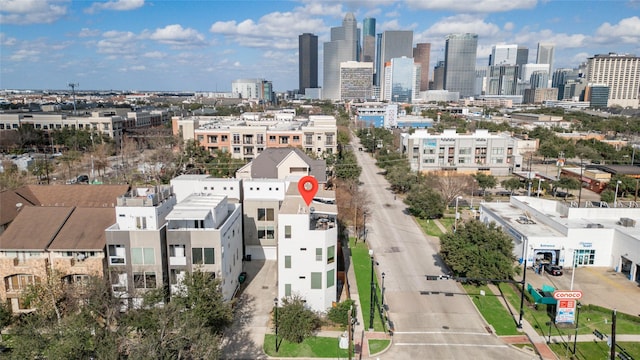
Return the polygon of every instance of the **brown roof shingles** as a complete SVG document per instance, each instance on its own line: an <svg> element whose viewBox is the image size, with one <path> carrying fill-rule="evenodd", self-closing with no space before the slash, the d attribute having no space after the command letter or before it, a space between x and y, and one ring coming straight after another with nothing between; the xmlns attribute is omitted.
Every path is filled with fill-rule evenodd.
<svg viewBox="0 0 640 360"><path fill-rule="evenodd" d="M115 211L113 208L76 208L64 225L61 230L50 245L49 249L58 251L63 250L75 251L90 250L102 250L106 244L105 229L112 225L116 222Z"/></svg>
<svg viewBox="0 0 640 360"><path fill-rule="evenodd" d="M0 226L11 222L18 214L19 208L27 206L31 206L34 204L30 200L23 197L19 195L16 191L12 190L6 190L0 192ZM17 206L18 204L22 204L22 206Z"/></svg>
<svg viewBox="0 0 640 360"><path fill-rule="evenodd" d="M114 207L118 197L124 195L127 191L130 185L83 185L76 184L72 185L27 185L14 191L27 199L34 199L33 203L42 206L68 206L91 207Z"/></svg>
<svg viewBox="0 0 640 360"><path fill-rule="evenodd" d="M0 250L44 251L74 209L73 207L24 207L20 211L11 224L0 236Z"/></svg>

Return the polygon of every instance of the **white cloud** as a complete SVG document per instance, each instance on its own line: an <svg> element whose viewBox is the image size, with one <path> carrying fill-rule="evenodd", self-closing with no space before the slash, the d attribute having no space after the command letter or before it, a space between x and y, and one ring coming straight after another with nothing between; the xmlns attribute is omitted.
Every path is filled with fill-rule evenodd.
<svg viewBox="0 0 640 360"><path fill-rule="evenodd" d="M504 30L508 31L512 31L515 27L514 23L512 22L507 22L503 27Z"/></svg>
<svg viewBox="0 0 640 360"><path fill-rule="evenodd" d="M633 17L622 19L618 23L613 25L607 22L603 23L596 31L596 41L603 43L618 41L635 44L640 43L640 17L634 15Z"/></svg>
<svg viewBox="0 0 640 360"><path fill-rule="evenodd" d="M124 11L128 11L137 9L144 6L145 0L116 0L114 1L100 2L96 2L92 4L89 8L85 9L85 13L93 14L94 13L103 10Z"/></svg>
<svg viewBox="0 0 640 360"><path fill-rule="evenodd" d="M483 38L491 38L501 33L500 27L492 23L487 23L483 19L476 16L462 14L444 18L440 21L434 24L425 31L423 35L430 37L436 36L443 38L447 35L453 33L474 33Z"/></svg>
<svg viewBox="0 0 640 360"><path fill-rule="evenodd" d="M165 53L158 51L150 51L152 52L147 52L143 54L143 57L157 59L163 58L167 55Z"/></svg>
<svg viewBox="0 0 640 360"><path fill-rule="evenodd" d="M291 12L273 12L261 17L257 22L251 19L247 19L239 22L233 21L218 21L211 25L210 30L211 33L224 35L231 42L243 46L249 47L262 48L266 47L280 49L294 49L298 47L297 35L308 32L314 33L321 29L326 29L322 19L312 18L309 13L303 12L304 7L300 7Z"/></svg>
<svg viewBox="0 0 640 360"><path fill-rule="evenodd" d="M0 24L21 24L52 23L64 16L67 12L67 8L66 4L71 0L0 0Z"/></svg>
<svg viewBox="0 0 640 360"><path fill-rule="evenodd" d="M135 41L137 40L135 34L131 32L108 31L103 34L103 39L97 42L97 52L102 54L119 55L130 54L135 53L136 49Z"/></svg>
<svg viewBox="0 0 640 360"><path fill-rule="evenodd" d="M156 29L149 37L150 39L166 44L177 46L197 46L205 44L205 37L197 31L191 28L184 28L178 24L172 24L162 28Z"/></svg>
<svg viewBox="0 0 640 360"><path fill-rule="evenodd" d="M400 25L398 20L396 19L392 19L394 20L387 21L380 24L376 26L376 31L380 32L394 30L405 30L406 28Z"/></svg>
<svg viewBox="0 0 640 360"><path fill-rule="evenodd" d="M239 61L237 61L233 63L233 66L236 67L240 67L241 65Z"/></svg>
<svg viewBox="0 0 640 360"><path fill-rule="evenodd" d="M27 61L31 62L35 62L39 60L40 51L31 49L20 49L13 53L9 58L12 61L19 62L23 62Z"/></svg>
<svg viewBox="0 0 640 360"><path fill-rule="evenodd" d="M566 49L583 47L588 45L590 41L590 37L583 34L577 34L555 33L551 30L545 29L538 32L531 32L524 29L514 37L514 43L521 44L528 44L531 46L535 46L539 42L557 44L561 44L562 48Z"/></svg>
<svg viewBox="0 0 640 360"><path fill-rule="evenodd" d="M146 70L146 66L142 65L134 65L136 66L131 66L130 69L132 71L142 71Z"/></svg>
<svg viewBox="0 0 640 360"><path fill-rule="evenodd" d="M79 31L78 36L82 38L87 37L92 37L99 36L100 34L100 30L95 30L87 28L82 28L80 32Z"/></svg>
<svg viewBox="0 0 640 360"><path fill-rule="evenodd" d="M5 33L0 33L0 45L7 46L12 46L16 44L17 43L17 39L12 37L7 37Z"/></svg>
<svg viewBox="0 0 640 360"><path fill-rule="evenodd" d="M454 1L447 0L405 0L406 3L410 8L426 10L446 10L469 13L479 13L504 12L521 9L533 9L537 4L537 0L510 0L512 1L496 0Z"/></svg>

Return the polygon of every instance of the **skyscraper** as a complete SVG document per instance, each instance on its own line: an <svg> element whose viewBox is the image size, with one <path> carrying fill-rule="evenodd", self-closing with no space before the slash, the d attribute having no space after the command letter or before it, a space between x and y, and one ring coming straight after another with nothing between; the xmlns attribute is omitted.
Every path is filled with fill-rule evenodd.
<svg viewBox="0 0 640 360"><path fill-rule="evenodd" d="M513 44L514 45L494 45L492 49L491 60L489 65L512 65L516 64L517 58L517 45Z"/></svg>
<svg viewBox="0 0 640 360"><path fill-rule="evenodd" d="M634 55L610 53L604 54L596 55L587 59L587 63L586 80L590 83L607 85L609 88L608 106L617 105L623 107L630 107L636 109L640 107L640 57Z"/></svg>
<svg viewBox="0 0 640 360"><path fill-rule="evenodd" d="M446 37L445 50L445 60L444 89L453 92L459 92L462 97L474 96L476 58L478 34L465 33L467 34L451 34Z"/></svg>
<svg viewBox="0 0 640 360"><path fill-rule="evenodd" d="M299 93L304 94L306 88L318 88L318 36L309 33L305 33L299 36Z"/></svg>
<svg viewBox="0 0 640 360"><path fill-rule="evenodd" d="M350 61L357 61L358 52L357 23L353 13L347 13L340 27L335 27L331 28L331 41L324 43L323 85L323 98L335 100L339 99L340 95L340 63Z"/></svg>
<svg viewBox="0 0 640 360"><path fill-rule="evenodd" d="M413 31L383 31L381 39L380 46L377 50L380 56L379 61L376 65L377 71L376 73L377 83L380 87L380 93L384 94L384 66L393 58L400 58L404 56L410 58L413 56Z"/></svg>
<svg viewBox="0 0 640 360"><path fill-rule="evenodd" d="M374 62L375 56L376 36L375 32L376 22L376 18L365 18L363 22L363 41L362 62Z"/></svg>
<svg viewBox="0 0 640 360"><path fill-rule="evenodd" d="M443 90L444 88L444 67L445 69L444 61L440 60L440 62L439 60L434 68L434 75L433 84L430 90Z"/></svg>
<svg viewBox="0 0 640 360"><path fill-rule="evenodd" d="M373 63L369 62L362 62L351 61L341 63L340 68L340 100L363 100L370 99L372 95Z"/></svg>
<svg viewBox="0 0 640 360"><path fill-rule="evenodd" d="M536 62L538 64L549 64L548 74L553 74L553 67L554 55L555 45L547 43L538 43L538 46Z"/></svg>
<svg viewBox="0 0 640 360"><path fill-rule="evenodd" d="M418 94L420 70L420 64L415 63L413 59L408 57L393 58L385 65L385 75L384 92L381 99L396 102L410 103Z"/></svg>
<svg viewBox="0 0 640 360"><path fill-rule="evenodd" d="M526 47L522 46L518 46L517 49L516 64L519 65L523 65L528 63L529 53L529 49Z"/></svg>
<svg viewBox="0 0 640 360"><path fill-rule="evenodd" d="M430 53L431 43L418 43L413 50L413 54L414 62L421 65L420 84L419 91L425 91L429 90L429 76L430 66L429 68L430 60Z"/></svg>

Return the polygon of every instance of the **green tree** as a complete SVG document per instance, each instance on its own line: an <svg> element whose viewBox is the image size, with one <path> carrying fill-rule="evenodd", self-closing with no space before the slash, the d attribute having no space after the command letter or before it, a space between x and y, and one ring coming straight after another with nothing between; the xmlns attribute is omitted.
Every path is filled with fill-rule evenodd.
<svg viewBox="0 0 640 360"><path fill-rule="evenodd" d="M572 178L560 178L559 180L554 183L555 187L560 189L571 190L576 190L580 188L581 184L579 180Z"/></svg>
<svg viewBox="0 0 640 360"><path fill-rule="evenodd" d="M511 194L522 186L522 182L518 179L512 177L501 182L502 187L511 192Z"/></svg>
<svg viewBox="0 0 640 360"><path fill-rule="evenodd" d="M273 313L274 318L272 323L275 331L276 320L275 319L275 311L277 311L278 321L278 333L282 338L294 343L301 343L306 338L312 336L314 331L320 327L320 318L316 313L306 307L305 300L298 296L286 297L282 299L282 306L277 308Z"/></svg>
<svg viewBox="0 0 640 360"><path fill-rule="evenodd" d="M409 191L405 200L405 203L409 206L408 211L414 216L424 219L438 218L443 215L445 206L443 199L439 192L433 190L432 188L425 185L420 185L413 187Z"/></svg>
<svg viewBox="0 0 640 360"><path fill-rule="evenodd" d="M609 203L613 203L615 199L615 194L614 190L609 189L605 189L600 195L600 201Z"/></svg>
<svg viewBox="0 0 640 360"><path fill-rule="evenodd" d="M350 180L357 180L361 174L362 168L358 165L356 157L354 153L350 151L343 150L341 154L336 160L334 167L335 174L337 178L347 181Z"/></svg>
<svg viewBox="0 0 640 360"><path fill-rule="evenodd" d="M446 233L441 236L441 248L440 253L444 261L452 270L455 276L466 277L472 279L511 279L515 272L513 249L514 247L512 239L493 223L486 225L476 220L472 220L463 224L459 225L455 233L451 232Z"/></svg>
<svg viewBox="0 0 640 360"><path fill-rule="evenodd" d="M335 323L340 325L344 328L346 328L351 318L356 312L355 306L355 302L351 299L347 299L347 300L340 302L334 307L330 308L327 314L328 319ZM350 314L350 308L353 311Z"/></svg>
<svg viewBox="0 0 640 360"><path fill-rule="evenodd" d="M233 158L231 154L220 150L216 150L212 158L210 158L206 165L207 172L213 177L222 178L227 178L234 177L237 170L244 166L245 162L242 160Z"/></svg>
<svg viewBox="0 0 640 360"><path fill-rule="evenodd" d="M496 177L492 175L479 172L471 176L477 181L478 187L482 189L484 193L488 187L489 188L493 188L497 185L498 181Z"/></svg>

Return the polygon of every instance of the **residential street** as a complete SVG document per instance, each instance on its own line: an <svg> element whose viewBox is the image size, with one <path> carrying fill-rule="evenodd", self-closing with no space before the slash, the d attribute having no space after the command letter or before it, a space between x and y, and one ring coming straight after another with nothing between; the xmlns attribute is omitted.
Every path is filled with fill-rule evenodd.
<svg viewBox="0 0 640 360"><path fill-rule="evenodd" d="M437 359L530 359L538 357L507 345L489 331L487 325L458 283L451 281L427 281L425 275L439 275L448 273L437 256L437 239L424 235L419 227L405 211L405 206L400 199L394 200L394 195L388 190L389 185L375 165L375 161L368 153L356 150L355 153L363 169L360 179L370 201L370 214L367 218L368 242L378 263L376 270L379 282L381 272L385 273L385 285L384 302L389 306L389 317L394 326L393 345L388 351L376 357L382 359L414 359L427 357ZM361 146L354 135L353 149L357 149ZM365 322L369 314L364 314Z"/></svg>

